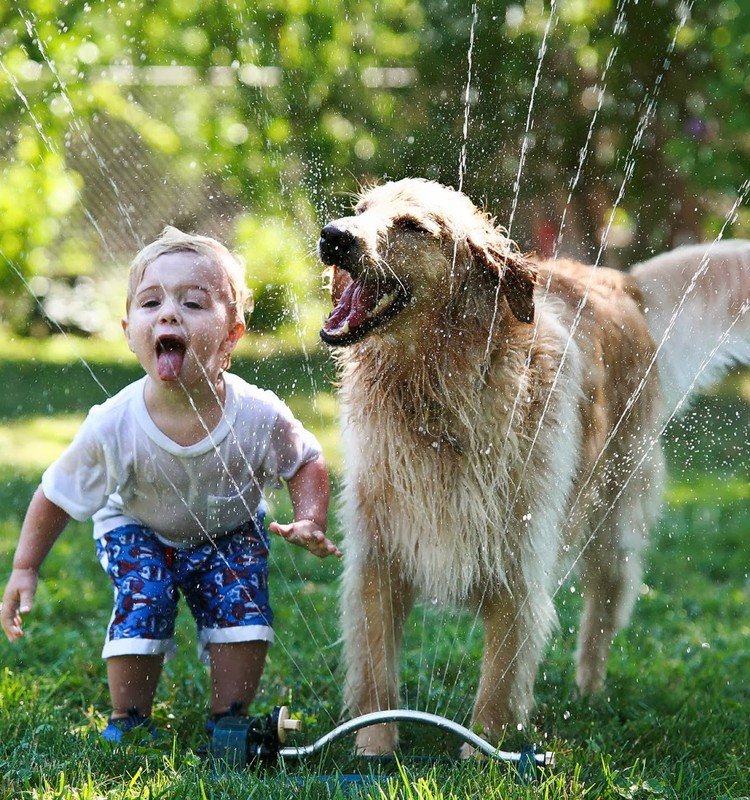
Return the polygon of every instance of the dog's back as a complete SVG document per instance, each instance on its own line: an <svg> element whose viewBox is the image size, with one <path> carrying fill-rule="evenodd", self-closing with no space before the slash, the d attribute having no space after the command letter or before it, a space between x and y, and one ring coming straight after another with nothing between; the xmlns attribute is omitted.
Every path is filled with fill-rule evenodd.
<svg viewBox="0 0 750 800"><path fill-rule="evenodd" d="M750 265L750 241L731 240L722 242L684 246L637 265L630 271L644 295L644 312L658 352L657 360L666 410L670 414L696 391L713 383L723 375L732 363L750 363Z"/></svg>

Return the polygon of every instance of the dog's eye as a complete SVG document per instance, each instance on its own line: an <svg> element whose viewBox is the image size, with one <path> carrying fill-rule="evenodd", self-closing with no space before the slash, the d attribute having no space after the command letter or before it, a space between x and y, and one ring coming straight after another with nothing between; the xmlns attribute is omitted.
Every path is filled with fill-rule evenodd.
<svg viewBox="0 0 750 800"><path fill-rule="evenodd" d="M427 233L427 228L416 219L409 217L403 217L395 220L394 222L394 226L402 230L411 231L419 233Z"/></svg>

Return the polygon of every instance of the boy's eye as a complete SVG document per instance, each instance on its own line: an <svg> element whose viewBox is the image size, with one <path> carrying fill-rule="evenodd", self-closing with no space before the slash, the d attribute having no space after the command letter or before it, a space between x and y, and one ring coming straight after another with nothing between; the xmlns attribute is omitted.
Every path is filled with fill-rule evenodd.
<svg viewBox="0 0 750 800"><path fill-rule="evenodd" d="M199 302L195 301L187 301L183 304L189 309L194 309L192 310L200 309L203 307L202 306Z"/></svg>
<svg viewBox="0 0 750 800"><path fill-rule="evenodd" d="M146 308L156 308L159 304L158 300L154 299L148 299L141 302L141 307Z"/></svg>

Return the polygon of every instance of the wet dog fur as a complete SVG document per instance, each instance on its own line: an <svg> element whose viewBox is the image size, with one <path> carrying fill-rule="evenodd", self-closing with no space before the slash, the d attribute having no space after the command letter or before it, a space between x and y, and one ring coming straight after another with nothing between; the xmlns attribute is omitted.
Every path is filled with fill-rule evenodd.
<svg viewBox="0 0 750 800"><path fill-rule="evenodd" d="M534 706L534 680L555 622L554 596L574 568L579 574L585 603L578 637L576 683L583 694L602 689L612 638L628 621L641 584L642 554L659 510L665 469L658 436L671 409L701 382L685 385L700 371L701 355L689 352L694 336L670 336L669 321L692 276L705 264L705 247L678 251L628 273L561 260L541 263L522 254L497 225L462 193L420 178L377 185L362 192L352 215L328 224L321 233L318 253L331 270L334 307L320 334L334 352L339 367L345 465L342 503L345 537L341 620L346 672L345 703L353 715L399 706L399 653L405 621L418 596L469 607L484 621L485 643L472 720L488 737L501 737L507 725L526 724ZM750 294L750 243L719 244L705 274L694 289L683 325L706 331L705 313L712 302L719 316L707 332L706 347L739 312L732 341L714 354L714 378L733 360L750 360L747 299ZM359 730L356 747L365 754L393 753L398 733L391 723ZM684 376L670 374L678 361Z"/></svg>

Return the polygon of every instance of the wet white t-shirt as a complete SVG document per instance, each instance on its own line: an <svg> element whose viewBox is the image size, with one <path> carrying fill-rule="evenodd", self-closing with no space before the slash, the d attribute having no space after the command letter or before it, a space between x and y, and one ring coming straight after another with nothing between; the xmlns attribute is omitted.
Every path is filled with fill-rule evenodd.
<svg viewBox="0 0 750 800"><path fill-rule="evenodd" d="M165 543L175 546L190 546L237 527L256 515L265 487L280 487L280 478L291 479L301 466L321 454L320 445L273 392L256 387L227 372L225 411L216 428L200 442L187 446L178 445L157 428L147 411L144 397L145 377L130 385L102 404L92 408L70 446L41 476L44 495L78 521L93 518L95 539L122 525L136 523L152 529Z"/></svg>

